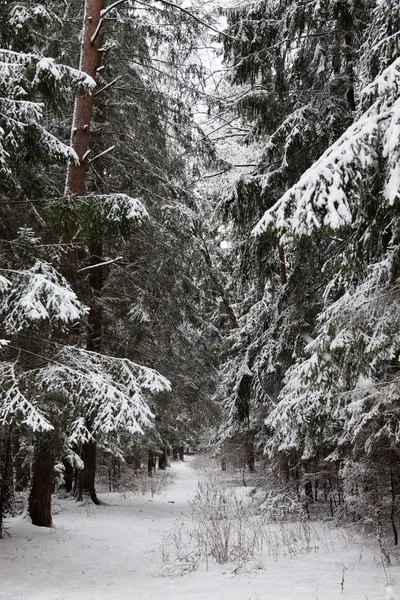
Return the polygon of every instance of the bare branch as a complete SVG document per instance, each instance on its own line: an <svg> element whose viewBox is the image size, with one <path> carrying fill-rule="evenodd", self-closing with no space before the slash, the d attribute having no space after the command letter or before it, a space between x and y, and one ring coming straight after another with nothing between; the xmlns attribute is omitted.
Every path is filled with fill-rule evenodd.
<svg viewBox="0 0 400 600"><path fill-rule="evenodd" d="M100 267L102 267L106 265L114 263L122 259L122 257L116 257L118 258L107 260L109 261L104 261L99 263L78 269L78 272L82 272L87 270L94 269Z"/></svg>
<svg viewBox="0 0 400 600"><path fill-rule="evenodd" d="M115 147L115 145L114 145L103 151L88 161L89 165L91 163L97 159L112 151Z"/></svg>

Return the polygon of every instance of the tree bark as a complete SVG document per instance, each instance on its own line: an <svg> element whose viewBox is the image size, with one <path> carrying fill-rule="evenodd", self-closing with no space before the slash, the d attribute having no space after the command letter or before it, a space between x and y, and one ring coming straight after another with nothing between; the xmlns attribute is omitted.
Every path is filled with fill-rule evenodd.
<svg viewBox="0 0 400 600"><path fill-rule="evenodd" d="M279 243L278 244L279 263L280 267L280 279L283 286L287 283L287 275L286 268L285 255L283 246Z"/></svg>
<svg viewBox="0 0 400 600"><path fill-rule="evenodd" d="M184 446L180 446L182 447L179 447L179 459L180 461L184 461Z"/></svg>
<svg viewBox="0 0 400 600"><path fill-rule="evenodd" d="M148 476L151 477L153 476L154 460L153 452L150 449L148 452Z"/></svg>
<svg viewBox="0 0 400 600"><path fill-rule="evenodd" d="M96 267L89 270L89 282L92 292L92 298L90 304L90 310L87 322L87 337L86 344L87 350L100 353L101 352L103 327L103 313L101 301L101 293L103 285L103 270L101 265L102 249L102 240L98 241L92 240L89 245L90 259L90 266ZM84 465L82 477L78 478L78 499L82 499L84 496L90 497L95 504L100 504L95 489L96 459L96 444L94 440L82 443L82 450L81 455ZM89 431L91 430L90 424L86 423Z"/></svg>
<svg viewBox="0 0 400 600"><path fill-rule="evenodd" d="M64 482L63 487L67 493L71 493L73 488L73 477L74 473L72 465L67 461L63 461L64 469Z"/></svg>
<svg viewBox="0 0 400 600"><path fill-rule="evenodd" d="M100 352L102 343L103 321L103 313L101 301L101 293L103 286L103 270L101 265L103 249L101 240L97 241L92 240L89 245L90 259L90 266L94 268L89 269L89 282L92 292L92 299L90 303L90 311L88 316L87 331L87 348L89 351Z"/></svg>
<svg viewBox="0 0 400 600"><path fill-rule="evenodd" d="M245 441L245 450L246 464L247 468L250 473L254 473L255 469L255 461L254 450L253 441L250 439Z"/></svg>
<svg viewBox="0 0 400 600"><path fill-rule="evenodd" d="M17 434L15 437L13 450L14 454L15 482L15 491L19 492L23 491L28 488L29 484L30 476L30 470L28 458L28 454L25 448L21 446L20 440L20 436Z"/></svg>
<svg viewBox="0 0 400 600"><path fill-rule="evenodd" d="M206 243L203 238L201 234L199 234L200 238L202 242L202 253L209 271L210 278L214 285L217 292L220 296L225 308L227 315L229 319L231 328L234 329L238 328L238 324L236 316L234 311L232 307L227 293L224 287L216 274L213 264L212 259L210 254Z"/></svg>
<svg viewBox="0 0 400 600"><path fill-rule="evenodd" d="M138 475L138 473L141 469L141 457L139 456L135 456L134 459L134 474L137 475Z"/></svg>
<svg viewBox="0 0 400 600"><path fill-rule="evenodd" d="M345 72L347 79L347 83L346 100L349 107L352 112L355 112L357 107L355 95L355 84L354 61L354 37L353 33L354 29L354 22L352 13L348 6L344 2L341 12L341 28L344 33L344 38L345 46L344 50L345 62Z"/></svg>
<svg viewBox="0 0 400 600"><path fill-rule="evenodd" d="M52 527L51 503L54 480L54 467L55 457L52 448L52 434L44 433L38 436L35 447L32 482L29 499L29 514L33 525L44 527Z"/></svg>
<svg viewBox="0 0 400 600"><path fill-rule="evenodd" d="M87 159L89 148L90 130L94 104L94 93L78 98L75 103L71 140L71 144L79 159L79 165L70 165L67 176L67 191L80 196L84 196L86 191L86 175L88 164ZM105 0L86 0L85 5L80 63L80 70L86 73L95 79L102 60L102 54L100 48L101 11ZM87 345L88 350L99 351L102 331L102 309L96 293L102 290L102 267L89 270L89 283L94 293L94 298L88 318ZM84 463L83 472L78 474L77 490L76 497L81 500L85 496L89 496L95 504L100 504L95 491L96 455L96 445L94 441L82 443L82 453L81 457ZM102 254L102 241L92 241L89 248L91 259L91 264L99 264ZM72 241L76 232L75 222L66 222L68 240ZM78 254L74 251L69 257L70 264L76 273L77 267Z"/></svg>
<svg viewBox="0 0 400 600"><path fill-rule="evenodd" d="M67 176L67 191L80 196L85 195L85 183L87 167L87 157L89 146L90 131L94 102L94 96L93 92L88 96L78 97L75 103L71 144L79 159L79 165L70 165ZM83 35L80 60L80 70L95 79L101 62L100 43L100 36L98 34L92 43L92 39L95 33L100 28L101 12L103 5L103 0L86 0L83 24ZM72 228L72 238L75 233L74 224L70 224Z"/></svg>
<svg viewBox="0 0 400 600"><path fill-rule="evenodd" d="M165 470L168 465L167 452L165 447L164 446L162 453L159 458L159 469L161 470Z"/></svg>
<svg viewBox="0 0 400 600"><path fill-rule="evenodd" d="M13 487L12 466L11 434L8 430L4 446L4 459L2 456L2 471L0 474L1 478L0 491L0 539L2 538L3 524L3 517L4 513L9 511L13 503L14 493Z"/></svg>
<svg viewBox="0 0 400 600"><path fill-rule="evenodd" d="M80 501L87 501L89 498L95 505L100 505L101 503L97 496L95 489L96 459L96 443L93 439L82 444L81 457L84 463L84 467L78 474L77 488L76 490L75 497Z"/></svg>

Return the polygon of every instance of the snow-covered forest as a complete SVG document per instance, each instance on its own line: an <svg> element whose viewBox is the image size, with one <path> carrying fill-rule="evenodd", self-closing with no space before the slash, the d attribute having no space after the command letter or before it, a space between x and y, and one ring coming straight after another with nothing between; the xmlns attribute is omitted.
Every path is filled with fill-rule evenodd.
<svg viewBox="0 0 400 600"><path fill-rule="evenodd" d="M400 598L400 143L400 3L393 0L0 0L0 597L20 599L127 599L138 580L140 599L193 598L253 600L270 598ZM154 568L138 567L147 551L153 552ZM159 576L175 582L166 587Z"/></svg>

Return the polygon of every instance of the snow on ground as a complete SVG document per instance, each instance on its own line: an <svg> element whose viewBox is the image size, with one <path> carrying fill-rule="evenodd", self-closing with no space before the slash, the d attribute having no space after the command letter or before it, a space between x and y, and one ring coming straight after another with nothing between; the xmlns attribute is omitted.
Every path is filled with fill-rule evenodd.
<svg viewBox="0 0 400 600"><path fill-rule="evenodd" d="M189 510L189 500L194 496L197 486L197 475L189 462L172 464L176 479L168 490L152 498L124 497L120 494L102 494L102 499L109 504L99 507L81 506L71 500L56 501L55 529L34 528L26 519L19 518L11 520L9 532L12 536L0 541L0 597L9 600L231 600L383 600L388 597L386 587L389 580L395 589L400 582L400 567L383 568L379 551L365 544L361 545L342 536L327 548L323 543L319 549L308 554L276 561L267 557L260 572L232 576L232 567L212 565L203 565L196 571L176 578L162 577L154 556L164 533L171 529Z"/></svg>

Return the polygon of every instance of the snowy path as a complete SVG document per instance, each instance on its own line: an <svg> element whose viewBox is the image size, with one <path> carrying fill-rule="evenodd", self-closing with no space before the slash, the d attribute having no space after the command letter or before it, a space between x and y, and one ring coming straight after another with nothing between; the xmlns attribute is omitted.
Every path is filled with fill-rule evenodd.
<svg viewBox="0 0 400 600"><path fill-rule="evenodd" d="M384 600L387 576L379 563L379 558L374 551L350 544L342 544L330 552L321 551L291 560L286 558L277 564L270 558L259 573L233 577L229 568L215 566L173 579L159 576L152 551L158 546L164 532L172 528L182 514L188 511L188 502L194 495L197 485L196 472L186 463L173 464L176 480L170 489L151 500L147 498L123 499L120 495L102 495L107 502L118 501L118 505L84 508L70 500L62 503L62 509L54 520L56 528L52 530L36 528L23 519L12 520L11 537L0 542L0 597L9 600L291 600L330 600L347 598L353 600ZM391 572L392 579L400 581L400 572L398 567ZM340 585L344 574L343 592Z"/></svg>

